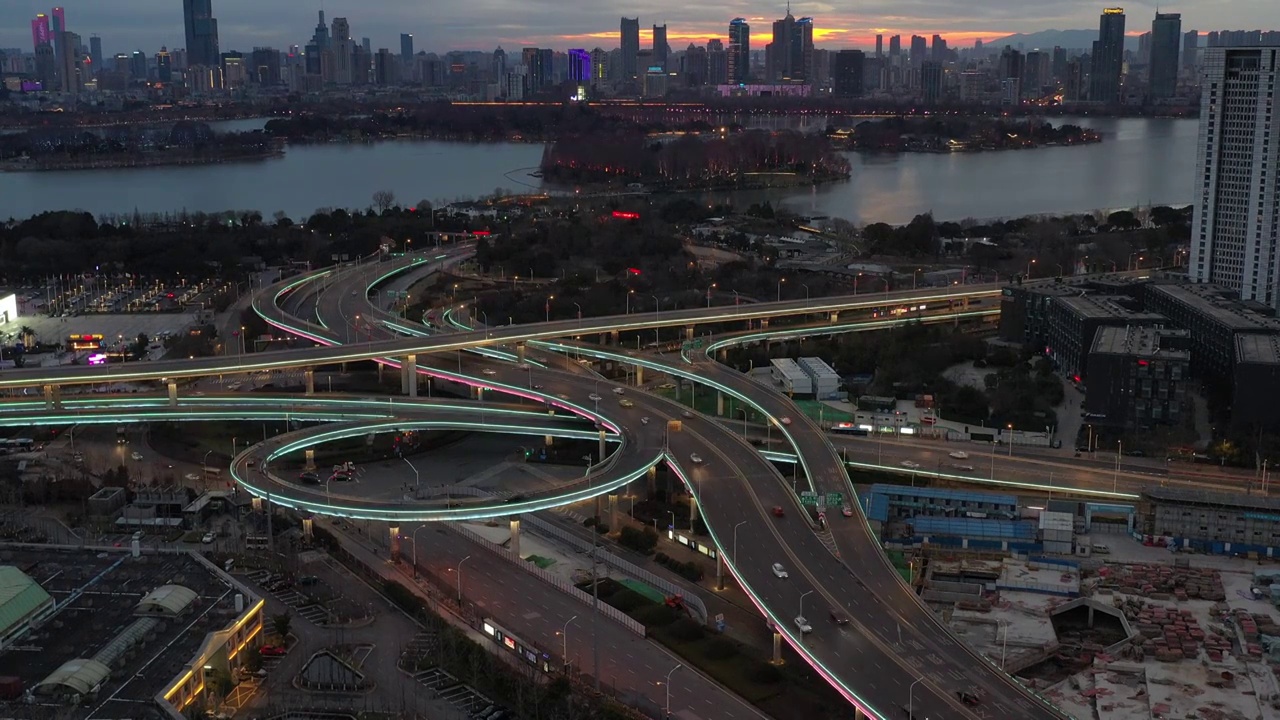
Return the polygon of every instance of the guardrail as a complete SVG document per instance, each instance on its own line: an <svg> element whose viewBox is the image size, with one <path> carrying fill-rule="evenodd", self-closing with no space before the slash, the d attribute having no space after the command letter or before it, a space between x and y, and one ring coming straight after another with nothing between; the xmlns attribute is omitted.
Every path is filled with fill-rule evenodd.
<svg viewBox="0 0 1280 720"><path fill-rule="evenodd" d="M589 606L593 604L593 597L563 578L548 572L531 563L518 559L499 545L493 543L461 524L454 524L454 529L461 533L463 537L488 550L495 555L531 574L585 604ZM646 637L646 631L644 626L616 608L600 602L599 607L600 614L613 620L641 638Z"/></svg>
<svg viewBox="0 0 1280 720"><path fill-rule="evenodd" d="M651 585L669 595L681 595L686 605L697 615L700 622L704 624L708 621L708 611L701 598L687 593L685 589L610 552L596 547L596 557L619 572ZM538 531L570 544L582 552L590 552L593 544L572 533L530 514L525 514L520 517Z"/></svg>

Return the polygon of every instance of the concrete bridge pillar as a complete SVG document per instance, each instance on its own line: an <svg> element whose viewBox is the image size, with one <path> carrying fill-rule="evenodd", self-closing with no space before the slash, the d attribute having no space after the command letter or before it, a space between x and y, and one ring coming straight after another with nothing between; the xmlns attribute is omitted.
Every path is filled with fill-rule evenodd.
<svg viewBox="0 0 1280 720"><path fill-rule="evenodd" d="M526 361L526 345L522 342L518 342L516 346L518 361L522 363Z"/></svg>
<svg viewBox="0 0 1280 720"><path fill-rule="evenodd" d="M379 362L380 363L376 363L377 379L378 383L381 384L383 380L384 368L384 364Z"/></svg>
<svg viewBox="0 0 1280 720"><path fill-rule="evenodd" d="M305 449L305 469L308 471L313 471L316 469L315 460L315 449Z"/></svg>
<svg viewBox="0 0 1280 720"><path fill-rule="evenodd" d="M600 429L598 437L598 458L597 462L603 463L607 451L606 442L606 432Z"/></svg>
<svg viewBox="0 0 1280 720"><path fill-rule="evenodd" d="M725 413L725 398L723 392L717 391L717 417L723 417Z"/></svg>
<svg viewBox="0 0 1280 720"><path fill-rule="evenodd" d="M647 489L647 497L652 497L656 492L656 466L652 466L646 471Z"/></svg>
<svg viewBox="0 0 1280 720"><path fill-rule="evenodd" d="M690 340L694 339L695 327L691 325L685 327L685 336L686 340Z"/></svg>
<svg viewBox="0 0 1280 720"><path fill-rule="evenodd" d="M610 333L610 344L616 346L619 341L619 330L611 330Z"/></svg>
<svg viewBox="0 0 1280 720"><path fill-rule="evenodd" d="M44 385L43 391L46 409L52 409L61 407L61 397L60 386L54 385Z"/></svg>
<svg viewBox="0 0 1280 720"><path fill-rule="evenodd" d="M401 359L401 367L402 393L411 397L417 397L417 373L418 367L416 354L410 354Z"/></svg>
<svg viewBox="0 0 1280 720"><path fill-rule="evenodd" d="M598 343L602 346L606 346L610 344L609 341L610 337L609 333L602 332L599 336L599 340Z"/></svg>
<svg viewBox="0 0 1280 720"><path fill-rule="evenodd" d="M868 716L864 713L860 709L855 707L854 709L855 713L854 716L856 720L867 720Z"/></svg>
<svg viewBox="0 0 1280 720"><path fill-rule="evenodd" d="M691 489L690 491L689 504L690 532L692 533L698 517L698 505L696 497L693 494Z"/></svg>
<svg viewBox="0 0 1280 720"><path fill-rule="evenodd" d="M769 324L768 318L761 318L760 323L760 327L763 331L768 328Z"/></svg>
<svg viewBox="0 0 1280 720"><path fill-rule="evenodd" d="M304 371L305 389L305 394L310 396L315 394L315 378L313 369L307 369Z"/></svg>
<svg viewBox="0 0 1280 720"><path fill-rule="evenodd" d="M636 365L636 370L635 374L637 386L643 385L644 381L644 367L640 365Z"/></svg>
<svg viewBox="0 0 1280 720"><path fill-rule="evenodd" d="M520 548L521 522L518 516L513 516L510 520L510 538L509 549L515 559L521 559Z"/></svg>
<svg viewBox="0 0 1280 720"><path fill-rule="evenodd" d="M610 521L609 525L611 532L616 533L620 532L619 519L619 495L615 493L608 496L610 513Z"/></svg>
<svg viewBox="0 0 1280 720"><path fill-rule="evenodd" d="M782 664L782 659L781 651L782 645L782 635L774 630L772 640L772 664Z"/></svg>
<svg viewBox="0 0 1280 720"><path fill-rule="evenodd" d="M829 319L832 324L838 323L839 315L838 311L831 311Z"/></svg>
<svg viewBox="0 0 1280 720"><path fill-rule="evenodd" d="M400 550L400 534L398 525L393 524L388 526L389 540L388 544L390 552L390 558L393 563L399 562Z"/></svg>
<svg viewBox="0 0 1280 720"><path fill-rule="evenodd" d="M717 552L716 561L716 570L717 590L724 590L724 567L723 552Z"/></svg>
<svg viewBox="0 0 1280 720"><path fill-rule="evenodd" d="M170 406L176 406L178 398L177 385L175 381L169 381L167 384L169 403Z"/></svg>
<svg viewBox="0 0 1280 720"><path fill-rule="evenodd" d="M717 349L717 357L718 361L722 363L727 360L727 349L723 348Z"/></svg>
<svg viewBox="0 0 1280 720"><path fill-rule="evenodd" d="M550 435L546 435L544 438L544 444L547 448L553 446L554 442L554 437Z"/></svg>

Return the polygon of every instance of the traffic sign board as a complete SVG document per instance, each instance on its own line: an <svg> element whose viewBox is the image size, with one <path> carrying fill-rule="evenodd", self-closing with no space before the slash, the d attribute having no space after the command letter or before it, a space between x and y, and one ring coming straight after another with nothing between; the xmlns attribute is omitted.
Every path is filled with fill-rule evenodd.
<svg viewBox="0 0 1280 720"><path fill-rule="evenodd" d="M833 506L842 505L843 503L843 494L839 492L834 492L826 494L827 505Z"/></svg>
<svg viewBox="0 0 1280 720"><path fill-rule="evenodd" d="M818 493L811 491L803 491L799 493L801 503L807 505L817 505L819 498Z"/></svg>

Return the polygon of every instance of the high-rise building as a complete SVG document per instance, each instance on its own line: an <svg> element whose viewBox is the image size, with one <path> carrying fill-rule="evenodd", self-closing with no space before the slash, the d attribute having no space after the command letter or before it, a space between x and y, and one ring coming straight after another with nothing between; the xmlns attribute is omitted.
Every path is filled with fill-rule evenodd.
<svg viewBox="0 0 1280 720"><path fill-rule="evenodd" d="M1037 49L1026 53L1023 60L1023 68L1021 90L1023 98L1030 100L1038 99L1043 91L1043 86L1048 83L1043 70L1048 64L1044 61L1048 58L1043 52Z"/></svg>
<svg viewBox="0 0 1280 720"><path fill-rule="evenodd" d="M525 97L529 97L552 87L552 77L553 51L549 49L531 47L522 49L522 63L528 71L525 77Z"/></svg>
<svg viewBox="0 0 1280 720"><path fill-rule="evenodd" d="M1055 46L1052 51L1050 75L1055 82L1061 83L1066 74L1067 60L1067 53L1066 48Z"/></svg>
<svg viewBox="0 0 1280 720"><path fill-rule="evenodd" d="M1099 39L1094 42L1091 56L1090 89L1089 97L1090 101L1110 104L1119 102L1121 89L1121 77L1123 65L1125 18L1123 7L1105 8L1100 18Z"/></svg>
<svg viewBox="0 0 1280 720"><path fill-rule="evenodd" d="M166 47L162 46L161 50L156 54L155 59L157 73L156 78L158 82L166 84L172 82L172 58Z"/></svg>
<svg viewBox="0 0 1280 720"><path fill-rule="evenodd" d="M62 76L64 65L63 59L65 52L63 44L63 34L66 30L65 13L63 7L53 7L50 19L51 27L50 36L57 60L56 64L60 88L65 91L66 84Z"/></svg>
<svg viewBox="0 0 1280 720"><path fill-rule="evenodd" d="M45 42L35 47L35 72L37 81L41 84L42 89L52 91L57 89L57 60L54 54L54 49L51 43Z"/></svg>
<svg viewBox="0 0 1280 720"><path fill-rule="evenodd" d="M864 86L864 52L857 50L840 50L835 53L832 63L832 92L837 97L857 97L862 95Z"/></svg>
<svg viewBox="0 0 1280 720"><path fill-rule="evenodd" d="M890 57L898 57L901 53L901 35L892 35L889 40L889 53Z"/></svg>
<svg viewBox="0 0 1280 720"><path fill-rule="evenodd" d="M729 40L727 50L727 74L729 83L738 84L746 83L750 75L750 26L744 18L739 17L732 20L729 26Z"/></svg>
<svg viewBox="0 0 1280 720"><path fill-rule="evenodd" d="M374 83L380 86L390 86L399 83L400 59L387 48L382 48L377 51L374 61Z"/></svg>
<svg viewBox="0 0 1280 720"><path fill-rule="evenodd" d="M414 39L412 34L402 33L400 36L400 54L402 62L406 64L410 62L414 54Z"/></svg>
<svg viewBox="0 0 1280 720"><path fill-rule="evenodd" d="M100 70L104 69L101 38L94 34L90 39L89 55L91 64L91 73L96 76Z"/></svg>
<svg viewBox="0 0 1280 720"><path fill-rule="evenodd" d="M935 62L940 63L945 63L948 55L948 49L946 41L939 34L933 34L931 41L931 59Z"/></svg>
<svg viewBox="0 0 1280 720"><path fill-rule="evenodd" d="M609 67L609 53L602 48L597 47L591 51L590 55L592 76L598 82L610 78Z"/></svg>
<svg viewBox="0 0 1280 720"><path fill-rule="evenodd" d="M1188 275L1193 282L1207 282L1238 291L1240 299L1257 301L1280 309L1280 194L1276 191L1280 173L1280 146L1273 131L1280 128L1271 99L1267 97L1280 82L1280 47L1256 48L1219 48L1206 49L1202 58L1200 125L1196 157L1198 168Z"/></svg>
<svg viewBox="0 0 1280 720"><path fill-rule="evenodd" d="M33 42L33 49L38 49L41 44L52 44L52 37L49 17L42 13L37 15L31 22Z"/></svg>
<svg viewBox="0 0 1280 720"><path fill-rule="evenodd" d="M1180 13L1156 13L1151 30L1151 53L1149 65L1149 96L1155 100L1171 98L1176 94L1179 67L1179 53L1182 40Z"/></svg>
<svg viewBox="0 0 1280 720"><path fill-rule="evenodd" d="M680 59L680 75L686 87L695 88L706 84L709 76L709 55L706 47L699 47L691 43L686 49Z"/></svg>
<svg viewBox="0 0 1280 720"><path fill-rule="evenodd" d="M721 40L712 38L707 45L707 76L706 83L714 85L720 85L729 83L728 60L728 54Z"/></svg>
<svg viewBox="0 0 1280 720"><path fill-rule="evenodd" d="M61 36L61 54L58 59L60 76L62 81L62 91L72 95L77 95L83 88L81 56L79 50L81 39L78 34L64 31Z"/></svg>
<svg viewBox="0 0 1280 720"><path fill-rule="evenodd" d="M773 23L773 40L766 48L766 63L770 80L776 82L812 82L814 78L813 53L813 21L811 17L793 18L789 6L785 17Z"/></svg>
<svg viewBox="0 0 1280 720"><path fill-rule="evenodd" d="M997 65L997 75L1001 85L1001 99L1003 104L1019 104L1023 96L1023 81L1025 77L1025 58L1021 52L1006 45L1002 50Z"/></svg>
<svg viewBox="0 0 1280 720"><path fill-rule="evenodd" d="M942 97L943 79L943 69L941 63L934 61L925 61L921 67L921 83L923 102L930 105L937 104Z"/></svg>
<svg viewBox="0 0 1280 720"><path fill-rule="evenodd" d="M352 61L354 45L350 32L350 28L348 20L342 17L335 17L332 22L327 55L330 72L321 75L328 75L336 84L345 85L352 84ZM396 80L400 78L397 73Z"/></svg>
<svg viewBox="0 0 1280 720"><path fill-rule="evenodd" d="M1199 31L1195 30L1191 30L1184 34L1182 53L1182 59L1181 63L1182 67L1192 71L1196 65L1198 50Z"/></svg>
<svg viewBox="0 0 1280 720"><path fill-rule="evenodd" d="M507 57L505 52L500 45L494 52L491 62L491 77L500 84L504 84L507 71ZM500 93L505 87L500 89Z"/></svg>
<svg viewBox="0 0 1280 720"><path fill-rule="evenodd" d="M568 49L568 69L567 76L569 81L575 83L590 83L593 79L592 71L591 54L585 49Z"/></svg>
<svg viewBox="0 0 1280 720"><path fill-rule="evenodd" d="M130 72L133 77L143 82L147 82L150 78L148 58L142 50L136 50L130 56Z"/></svg>
<svg viewBox="0 0 1280 720"><path fill-rule="evenodd" d="M877 58L883 57L883 34L877 34L875 40L875 53Z"/></svg>
<svg viewBox="0 0 1280 720"><path fill-rule="evenodd" d="M1084 77L1085 73L1084 64L1078 57L1068 61L1065 76L1063 80L1064 92L1064 99L1068 102L1079 102L1084 99L1085 83Z"/></svg>
<svg viewBox="0 0 1280 720"><path fill-rule="evenodd" d="M652 26L652 35L653 61L655 65L660 66L666 69L670 50L667 40L667 27L665 24L660 26L656 24Z"/></svg>
<svg viewBox="0 0 1280 720"><path fill-rule="evenodd" d="M912 35L910 39L910 55L909 59L912 66L918 68L928 59L928 50L927 39L922 36Z"/></svg>
<svg viewBox="0 0 1280 720"><path fill-rule="evenodd" d="M280 51L269 47L255 47L250 56L250 74L251 80L264 87L272 87L280 85L282 80L282 59Z"/></svg>
<svg viewBox="0 0 1280 720"><path fill-rule="evenodd" d="M211 0L183 0L186 47L189 66L217 66L220 60L217 21L212 15Z"/></svg>
<svg viewBox="0 0 1280 720"><path fill-rule="evenodd" d="M638 78L637 59L640 47L639 36L639 18L631 18L621 17L620 40L622 55L622 72L624 81Z"/></svg>

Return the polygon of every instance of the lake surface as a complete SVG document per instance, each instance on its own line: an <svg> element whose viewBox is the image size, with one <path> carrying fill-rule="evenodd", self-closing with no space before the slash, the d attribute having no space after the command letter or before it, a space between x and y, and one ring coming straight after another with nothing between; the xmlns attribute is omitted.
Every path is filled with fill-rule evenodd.
<svg viewBox="0 0 1280 720"><path fill-rule="evenodd" d="M932 212L937 220L1007 217L1029 214L1079 212L1153 204L1186 204L1191 201L1198 120L1130 118L1073 118L1066 120L1102 131L1105 141L1096 145L982 153L924 154L850 154L852 179L813 188L714 194L707 201L732 200L735 204L767 201L803 212L842 217L858 223L883 222L904 223L920 212ZM541 162L542 144L469 144L428 141L398 141L373 144L294 146L281 158L217 165L50 172L0 173L0 218L23 217L46 210L81 209L94 213L243 210L258 210L268 217L278 209L298 221L321 207L365 208L372 204L372 193L389 189L403 205L425 199L436 203L483 196L498 190L525 192L542 189L542 181L527 174ZM219 131L256 129L264 120L240 120L214 124Z"/></svg>

